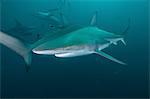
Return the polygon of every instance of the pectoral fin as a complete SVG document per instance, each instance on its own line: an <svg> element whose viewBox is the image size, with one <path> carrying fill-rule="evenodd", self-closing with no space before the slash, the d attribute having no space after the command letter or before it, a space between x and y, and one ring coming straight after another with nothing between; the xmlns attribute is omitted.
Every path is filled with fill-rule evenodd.
<svg viewBox="0 0 150 99"><path fill-rule="evenodd" d="M122 62L111 56L101 51L97 50L96 53L106 58L118 63L124 65L126 65L126 63Z"/></svg>

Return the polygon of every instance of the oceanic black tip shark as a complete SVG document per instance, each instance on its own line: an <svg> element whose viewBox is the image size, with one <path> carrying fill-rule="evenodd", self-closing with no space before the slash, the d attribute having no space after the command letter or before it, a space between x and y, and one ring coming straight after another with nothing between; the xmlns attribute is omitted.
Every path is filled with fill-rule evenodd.
<svg viewBox="0 0 150 99"><path fill-rule="evenodd" d="M101 29L95 26L97 18L97 11L96 14L94 14L91 20L91 26L83 27L78 26L73 26L67 27L63 29L52 35L48 35L39 40L33 44L30 45L23 42L17 39L2 32L0 32L0 43L6 46L14 51L23 57L27 65L28 66L31 64L32 54L32 52L36 54L45 55L54 55L57 57L73 57L91 54L97 54L109 59L120 64L124 65L127 64L123 62L118 60L115 58L103 52L102 50L108 47L112 44L118 45L117 44L117 42L121 41L124 44L126 44L123 37L125 36L123 35L117 35ZM129 28L129 25L126 30L125 30L126 32ZM27 67L27 71L28 69L29 67Z"/></svg>

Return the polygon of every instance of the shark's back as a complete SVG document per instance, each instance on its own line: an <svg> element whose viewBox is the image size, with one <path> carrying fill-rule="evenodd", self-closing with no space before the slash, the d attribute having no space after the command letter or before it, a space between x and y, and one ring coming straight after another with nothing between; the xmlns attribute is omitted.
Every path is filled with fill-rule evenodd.
<svg viewBox="0 0 150 99"><path fill-rule="evenodd" d="M73 33L72 32L80 29L84 27L80 25L73 25L71 26L66 27L56 30L55 32L47 33L46 34L43 38L42 36L42 39L39 40L33 44L33 48L35 48L40 45L44 43L49 41L49 42L61 37L67 34Z"/></svg>
<svg viewBox="0 0 150 99"><path fill-rule="evenodd" d="M69 30L66 29L62 31L58 32L57 31L58 35L54 35L54 38L53 36L49 37L52 39L46 38L45 37L43 41L38 41L40 42L36 47L35 49L42 50L48 50L57 48L61 48L71 46L77 45L94 44L96 40L97 41L101 42L102 43L107 41L103 39L105 38L103 37L110 37L115 35L106 31L101 30L95 27L84 27L86 28L74 29L75 30L71 29Z"/></svg>

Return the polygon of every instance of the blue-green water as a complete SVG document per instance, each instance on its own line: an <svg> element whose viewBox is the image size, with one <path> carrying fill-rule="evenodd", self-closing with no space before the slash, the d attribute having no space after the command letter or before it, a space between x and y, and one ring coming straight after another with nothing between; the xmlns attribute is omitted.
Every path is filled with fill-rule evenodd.
<svg viewBox="0 0 150 99"><path fill-rule="evenodd" d="M31 70L27 73L25 70L25 64L22 58L17 54L13 51L9 49L4 46L1 46L1 97L6 98L63 98L75 98L118 98L148 98L148 70L149 72L148 63L148 36L149 38L148 29L148 0L65 0L69 2L65 4L65 11L67 18L71 24L79 24L83 25L88 26L93 13L97 10L99 11L98 23L98 27L105 30L119 33L123 32L126 27L128 23L128 19L131 19L130 29L129 29L124 41L128 42L126 46L120 43L116 46L114 45L104 50L104 51L121 60L125 61L129 65L125 66L120 65L100 56L96 55L92 55L70 58L57 58L53 56L42 56L33 54L33 58ZM15 26L15 22L14 19L18 19L23 24L27 26L35 26L36 30L35 33L43 33L48 31L47 23L33 16L37 11L41 11L55 8L61 3L57 2L61 0L1 0L1 30L5 31ZM9 33L20 37L29 42L36 38L35 34L27 36L13 33Z"/></svg>

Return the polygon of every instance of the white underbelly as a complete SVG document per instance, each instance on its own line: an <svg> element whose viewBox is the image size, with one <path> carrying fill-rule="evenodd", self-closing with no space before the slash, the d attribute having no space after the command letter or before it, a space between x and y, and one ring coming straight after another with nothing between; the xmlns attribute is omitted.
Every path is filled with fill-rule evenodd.
<svg viewBox="0 0 150 99"><path fill-rule="evenodd" d="M93 47L89 46L84 46L86 45L82 46L72 46L63 48L59 48L51 50L33 50L33 52L37 54L50 55L55 55L57 57L71 57L80 56L84 55L91 54L94 52L93 49Z"/></svg>
<svg viewBox="0 0 150 99"><path fill-rule="evenodd" d="M77 51L70 52L64 53L60 53L54 55L57 57L73 57L86 55L94 53L91 51L83 50L79 50Z"/></svg>

